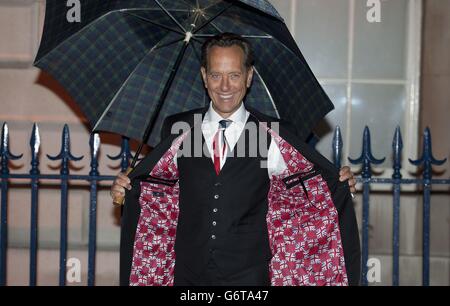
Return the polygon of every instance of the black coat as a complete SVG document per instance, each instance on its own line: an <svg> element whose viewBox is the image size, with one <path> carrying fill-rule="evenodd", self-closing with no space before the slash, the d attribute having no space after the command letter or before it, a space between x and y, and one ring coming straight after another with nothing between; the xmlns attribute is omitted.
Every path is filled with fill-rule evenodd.
<svg viewBox="0 0 450 306"><path fill-rule="evenodd" d="M341 239L348 281L349 285L358 285L360 278L360 248L359 237L355 214L347 182L339 182L338 171L329 161L298 138L290 125L285 122L280 122L279 136L300 152L306 159L314 164L314 169L318 169L326 183L331 194L332 200L338 214L340 238ZM170 148L174 139L179 136L170 133L173 123L179 121L186 121L192 126L194 122L194 114L205 113L207 109L200 109L174 115L166 118L162 131L162 142L142 161L136 167L130 174L132 189L126 192L126 196L121 225L120 268L120 285L128 285L130 281L130 276L133 259L133 250L141 209L139 204L140 188L140 181L138 177L147 175L155 166L161 158ZM260 122L273 122L278 120L264 115L247 107L250 113L254 115Z"/></svg>

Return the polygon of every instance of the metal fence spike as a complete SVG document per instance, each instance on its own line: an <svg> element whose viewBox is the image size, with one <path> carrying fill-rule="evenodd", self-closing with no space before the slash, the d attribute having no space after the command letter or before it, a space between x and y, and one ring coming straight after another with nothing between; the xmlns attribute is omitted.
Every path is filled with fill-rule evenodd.
<svg viewBox="0 0 450 306"><path fill-rule="evenodd" d="M384 162L385 158L377 159L372 155L371 149L371 145L370 132L368 127L366 126L364 130L363 137L363 149L360 157L356 159L349 158L348 156L348 160L353 164L362 164L362 172L361 174L363 178L370 178L372 173L371 168L371 164L380 164Z"/></svg>
<svg viewBox="0 0 450 306"><path fill-rule="evenodd" d="M63 129L62 136L62 146L60 152L57 156L52 156L48 154L47 153L47 157L51 160L62 160L61 174L66 175L69 173L69 161L78 161L84 158L84 156L77 157L73 156L71 152L70 151L70 133L69 128L67 124L65 124Z"/></svg>
<svg viewBox="0 0 450 306"><path fill-rule="evenodd" d="M30 174L34 174L36 175L40 173L39 166L39 159L38 154L39 156L40 143L41 145L39 130L38 125L34 122L30 140L31 156L31 167Z"/></svg>
<svg viewBox="0 0 450 306"><path fill-rule="evenodd" d="M10 152L9 143L9 131L7 123L5 122L2 127L1 146L0 151L0 155L2 159L9 160L15 160L19 159L23 157L23 154L18 155L14 155L14 154Z"/></svg>
<svg viewBox="0 0 450 306"><path fill-rule="evenodd" d="M431 178L431 165L441 165L446 162L446 158L442 160L438 160L433 156L432 149L432 142L430 130L427 126L424 131L423 140L422 152L422 156L419 159L415 160L409 159L410 163L414 165L418 166L422 164L424 165L424 172L426 172L427 176L427 178Z"/></svg>
<svg viewBox="0 0 450 306"><path fill-rule="evenodd" d="M107 155L108 158L112 160L121 160L121 170L122 172L126 171L130 163L130 159L134 156L131 153L129 143L129 139L126 137L122 137L121 148L121 149L118 155L114 156Z"/></svg>
<svg viewBox="0 0 450 306"><path fill-rule="evenodd" d="M402 175L401 174L401 155L403 147L402 137L401 134L400 127L398 126L397 125L394 135L392 147L393 147L393 173L392 178L395 179L401 179Z"/></svg>
<svg viewBox="0 0 450 306"><path fill-rule="evenodd" d="M100 146L100 137L98 133L91 133L89 142L90 148L91 163L90 164L91 168L90 175L93 176L97 176L99 175L98 168L98 154Z"/></svg>

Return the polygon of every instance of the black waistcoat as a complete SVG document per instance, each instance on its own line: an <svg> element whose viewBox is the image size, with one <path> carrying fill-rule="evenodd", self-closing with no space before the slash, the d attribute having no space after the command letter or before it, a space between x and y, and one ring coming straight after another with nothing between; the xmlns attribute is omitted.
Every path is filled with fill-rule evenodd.
<svg viewBox="0 0 450 306"><path fill-rule="evenodd" d="M179 180L180 192L179 205L180 211L178 222L175 246L176 259L175 276L175 286L183 278L196 279L201 279L209 262L213 261L223 279L234 279L228 284L247 284L239 281L240 273L244 278L250 276L262 278L256 281L247 281L251 285L264 285L269 281L268 270L268 263L271 257L266 220L266 216L268 207L267 198L270 183L265 163L270 142L270 136L263 130L259 133L253 133L245 128L238 142L228 157L218 176L216 173L211 157L203 154L199 157L179 156L177 160L180 175ZM258 126L255 119L251 114L246 126L253 125ZM239 149L245 144L245 157L237 157ZM266 138L262 146L257 144L261 136ZM190 135L192 142L194 138L194 130ZM201 133L200 126L196 126L197 131ZM260 276L255 275L254 271L259 271ZM251 150L249 142L254 142ZM194 150L193 145L191 155Z"/></svg>

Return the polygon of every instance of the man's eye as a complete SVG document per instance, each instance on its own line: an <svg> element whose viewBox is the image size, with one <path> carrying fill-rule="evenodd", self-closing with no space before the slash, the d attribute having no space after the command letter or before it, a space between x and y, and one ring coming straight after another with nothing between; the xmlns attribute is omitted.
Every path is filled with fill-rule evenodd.
<svg viewBox="0 0 450 306"><path fill-rule="evenodd" d="M216 74L211 74L210 77L212 79L219 79L220 77L220 75Z"/></svg>
<svg viewBox="0 0 450 306"><path fill-rule="evenodd" d="M240 78L240 74L232 74L231 77L231 79L235 80Z"/></svg>

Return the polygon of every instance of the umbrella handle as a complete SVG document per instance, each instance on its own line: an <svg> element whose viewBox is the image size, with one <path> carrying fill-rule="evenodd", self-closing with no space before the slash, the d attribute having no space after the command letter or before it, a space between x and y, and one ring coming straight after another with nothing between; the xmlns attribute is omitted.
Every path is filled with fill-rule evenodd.
<svg viewBox="0 0 450 306"><path fill-rule="evenodd" d="M120 206L124 205L125 196L120 194L121 195L117 195L113 196L113 204L116 206ZM128 167L124 173L127 176L133 169L132 167Z"/></svg>

